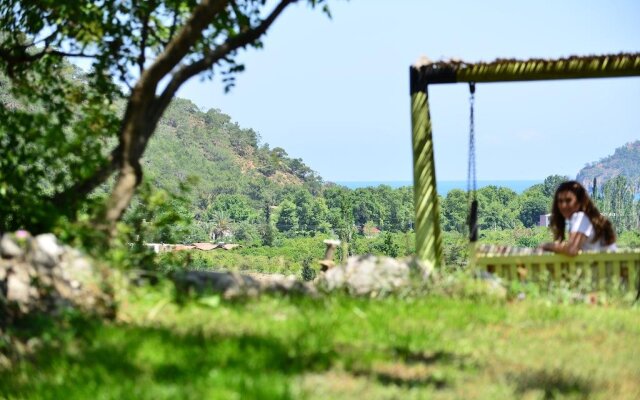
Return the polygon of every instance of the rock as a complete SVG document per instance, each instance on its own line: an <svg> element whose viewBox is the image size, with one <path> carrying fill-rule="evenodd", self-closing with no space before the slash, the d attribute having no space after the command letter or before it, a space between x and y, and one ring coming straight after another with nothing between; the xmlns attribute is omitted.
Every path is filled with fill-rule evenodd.
<svg viewBox="0 0 640 400"><path fill-rule="evenodd" d="M220 293L226 299L230 299L246 297L255 297L263 293L304 294L312 295L316 294L316 290L311 284L299 281L293 276L285 277L279 274L264 275L259 278L235 272L203 271L184 271L173 275L172 279L176 287L179 299L192 294L200 296L209 293Z"/></svg>
<svg viewBox="0 0 640 400"><path fill-rule="evenodd" d="M4 258L16 258L24 256L24 250L17 244L12 235L8 234L4 234L0 240L0 255Z"/></svg>
<svg viewBox="0 0 640 400"><path fill-rule="evenodd" d="M114 309L114 299L108 288L105 271L99 271L88 258L75 249L61 246L53 234L40 235L33 239L24 231L6 235L10 241L23 240L25 245L23 253L13 252L11 258L0 259L0 329L25 315L36 312L54 315L69 307L105 316L113 316ZM16 243L22 251L23 247Z"/></svg>
<svg viewBox="0 0 640 400"><path fill-rule="evenodd" d="M29 282L29 276L24 274L14 273L8 276L7 283L7 288L6 299L10 302L15 302L22 306L26 306L29 302L30 287Z"/></svg>
<svg viewBox="0 0 640 400"><path fill-rule="evenodd" d="M63 247L58 243L56 237L52 234L42 234L35 237L31 244L31 255L33 263L42 265L50 268L56 265L64 251Z"/></svg>
<svg viewBox="0 0 640 400"><path fill-rule="evenodd" d="M507 290L501 278L491 273L484 271L478 271L473 274L478 286L475 290L477 295L482 295L487 297L501 300L505 300L507 297ZM470 290L468 288L464 290Z"/></svg>
<svg viewBox="0 0 640 400"><path fill-rule="evenodd" d="M417 272L421 279L427 279L433 268L414 259L400 260L388 257L378 257L371 255L349 257L346 264L330 269L322 276L318 278L318 284L326 290L333 290L343 288L355 295L375 295L393 292L410 284L412 276L412 271Z"/></svg>
<svg viewBox="0 0 640 400"><path fill-rule="evenodd" d="M179 298L193 294L200 295L211 292L216 293L220 293L227 299L245 296L253 297L259 293L260 283L255 279L248 276L233 272L199 271L186 271L174 274L172 277Z"/></svg>
<svg viewBox="0 0 640 400"><path fill-rule="evenodd" d="M314 296L318 293L312 284L299 280L293 275L286 276L279 274L275 274L266 279L261 282L261 290L265 292L276 293L309 295Z"/></svg>

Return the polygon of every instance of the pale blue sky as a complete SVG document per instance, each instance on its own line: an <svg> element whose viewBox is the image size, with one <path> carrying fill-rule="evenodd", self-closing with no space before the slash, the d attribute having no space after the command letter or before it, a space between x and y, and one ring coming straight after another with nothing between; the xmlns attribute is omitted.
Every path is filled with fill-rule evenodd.
<svg viewBox="0 0 640 400"><path fill-rule="evenodd" d="M640 51L640 0L480 1L354 0L330 2L333 20L301 3L289 8L264 39L264 50L247 50L239 58L246 63L246 71L238 75L235 89L225 95L219 81L192 80L178 93L204 109L217 108L230 115L242 127L255 129L271 147L283 147L291 157L300 157L313 169L329 181L410 181L412 176L408 67L423 54L434 60L453 57L473 62L505 58L555 57ZM540 179L555 173L574 176L586 162L601 159L626 142L640 139L640 77L570 81L478 84L476 95L476 119L478 180L511 180ZM468 85L436 85L430 89L437 174L440 180L466 180L468 121Z"/></svg>

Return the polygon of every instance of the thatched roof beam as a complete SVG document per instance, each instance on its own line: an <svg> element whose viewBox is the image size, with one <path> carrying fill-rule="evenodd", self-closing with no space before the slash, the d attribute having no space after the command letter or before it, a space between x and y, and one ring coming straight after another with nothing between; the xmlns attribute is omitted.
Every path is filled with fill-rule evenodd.
<svg viewBox="0 0 640 400"><path fill-rule="evenodd" d="M423 61L411 67L411 93L420 90L425 90L427 85L434 84L465 82L497 82L543 80L568 79L597 78L640 76L640 53L622 53L609 55L580 57L576 56L555 60L539 59L522 60L510 59L498 59L491 62L471 63L455 60L451 60L435 62Z"/></svg>

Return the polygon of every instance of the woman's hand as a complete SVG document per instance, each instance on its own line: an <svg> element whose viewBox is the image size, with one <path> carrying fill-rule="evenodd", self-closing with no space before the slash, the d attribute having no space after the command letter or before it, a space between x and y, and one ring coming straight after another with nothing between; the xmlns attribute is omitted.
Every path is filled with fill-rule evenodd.
<svg viewBox="0 0 640 400"><path fill-rule="evenodd" d="M573 256L577 255L584 242L587 238L584 234L578 232L574 232L570 234L568 241L560 241L543 243L540 248L546 251L551 251L560 254L564 254L569 256Z"/></svg>
<svg viewBox="0 0 640 400"><path fill-rule="evenodd" d="M544 243L537 247L545 251L555 251L556 245L556 243L554 242L546 242L548 243Z"/></svg>

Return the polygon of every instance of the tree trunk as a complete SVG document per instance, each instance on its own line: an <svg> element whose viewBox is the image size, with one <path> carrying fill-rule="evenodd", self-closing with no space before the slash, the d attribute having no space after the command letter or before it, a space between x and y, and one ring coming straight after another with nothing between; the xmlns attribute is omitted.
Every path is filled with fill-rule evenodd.
<svg viewBox="0 0 640 400"><path fill-rule="evenodd" d="M106 224L106 228L112 237L115 233L116 224L125 212L133 197L135 190L142 180L142 168L137 160L133 163L129 163L121 168L117 177L116 182L107 203L105 211L104 220Z"/></svg>
<svg viewBox="0 0 640 400"><path fill-rule="evenodd" d="M118 173L115 184L108 199L101 223L104 223L104 228L112 238L116 232L116 224L122 217L130 203L137 187L142 181L143 174L140 160L145 150L149 138L156 128L157 120L150 120L146 117L153 105L155 85L147 85L144 75L132 92L124 117L117 150L119 150L118 158L119 162Z"/></svg>
<svg viewBox="0 0 640 400"><path fill-rule="evenodd" d="M204 58L186 65L174 71L201 37L216 15L224 11L229 1L204 0L194 10L190 18L149 68L144 71L132 91L123 120L118 147L113 159L117 165L118 174L115 185L108 200L102 221L108 233L114 236L116 224L122 217L142 179L142 171L140 160L160 118L181 85L190 78L209 69L218 61L253 42L259 39L288 5L296 0L282 0L275 8L259 25L230 38L211 51L207 52ZM174 75L158 98L156 94L160 81L170 74Z"/></svg>

